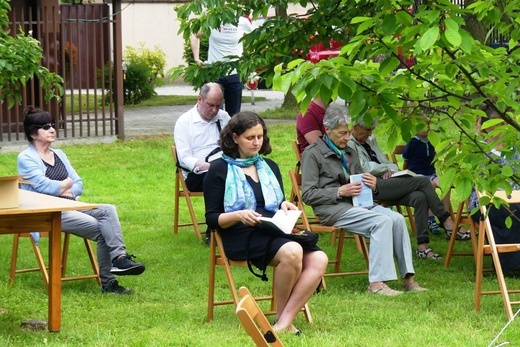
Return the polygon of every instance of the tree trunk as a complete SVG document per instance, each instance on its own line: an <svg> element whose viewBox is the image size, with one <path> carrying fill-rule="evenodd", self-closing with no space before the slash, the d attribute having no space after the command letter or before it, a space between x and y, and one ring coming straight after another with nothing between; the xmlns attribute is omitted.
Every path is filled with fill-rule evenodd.
<svg viewBox="0 0 520 347"><path fill-rule="evenodd" d="M483 23L477 20L477 18L473 15L466 15L465 17L466 25L465 29L473 36L473 38L477 40L483 44L485 44L487 30ZM475 1L473 0L464 0L464 7L467 7Z"/></svg>

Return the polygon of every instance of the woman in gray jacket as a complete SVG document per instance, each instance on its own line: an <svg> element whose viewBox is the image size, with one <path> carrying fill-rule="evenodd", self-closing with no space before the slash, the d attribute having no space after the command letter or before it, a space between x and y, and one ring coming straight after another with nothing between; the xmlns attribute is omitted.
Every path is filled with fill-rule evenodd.
<svg viewBox="0 0 520 347"><path fill-rule="evenodd" d="M361 182L351 183L348 165L348 155L344 152L350 136L348 125L351 121L346 109L332 103L327 109L323 123L326 132L323 137L304 151L302 159L302 197L304 202L312 207L315 213L324 224L339 227L370 239L369 270L369 280L368 293L390 296L403 294L403 291L391 289L385 282L398 279L394 263L394 254L402 277L404 291L426 291L415 281L410 240L405 221L402 215L382 206L376 205L370 208L353 207L352 196L360 195L362 186ZM374 196L378 194L376 177L368 173L363 175L363 182L372 189Z"/></svg>

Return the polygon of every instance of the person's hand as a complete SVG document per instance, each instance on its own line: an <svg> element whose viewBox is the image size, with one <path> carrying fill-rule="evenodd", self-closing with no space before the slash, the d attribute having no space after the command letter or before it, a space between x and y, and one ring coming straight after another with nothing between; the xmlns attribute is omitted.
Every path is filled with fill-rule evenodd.
<svg viewBox="0 0 520 347"><path fill-rule="evenodd" d="M209 169L210 165L211 164L207 162L203 162L199 167L199 171L207 171Z"/></svg>
<svg viewBox="0 0 520 347"><path fill-rule="evenodd" d="M74 181L69 177L68 177L62 181L61 182L61 186L63 190L66 190L72 188Z"/></svg>
<svg viewBox="0 0 520 347"><path fill-rule="evenodd" d="M60 194L60 196L65 197L73 198L74 197L71 190L69 189L67 190L66 190Z"/></svg>
<svg viewBox="0 0 520 347"><path fill-rule="evenodd" d="M203 65L204 63L202 60L198 59L195 60L196 63L199 67Z"/></svg>
<svg viewBox="0 0 520 347"><path fill-rule="evenodd" d="M261 221L257 218L261 216L262 215L252 210L240 210L242 211L238 211L238 215L239 219L242 224L250 226L254 226L259 223Z"/></svg>
<svg viewBox="0 0 520 347"><path fill-rule="evenodd" d="M371 174L369 173L365 173L364 175L363 173L363 178L362 178L365 185L366 185L372 189L372 191L376 191L377 178Z"/></svg>
<svg viewBox="0 0 520 347"><path fill-rule="evenodd" d="M339 188L339 191L340 197L352 196L356 196L360 194L361 192L362 187L362 183L360 182L353 182L355 183L350 183L343 185Z"/></svg>
<svg viewBox="0 0 520 347"><path fill-rule="evenodd" d="M281 205L281 209L285 212L287 213L288 210L298 210L298 207L292 203L288 201L283 201Z"/></svg>
<svg viewBox="0 0 520 347"><path fill-rule="evenodd" d="M384 174L383 174L382 178L385 179L390 179L392 176L394 172L395 171L388 170L390 171L388 171Z"/></svg>

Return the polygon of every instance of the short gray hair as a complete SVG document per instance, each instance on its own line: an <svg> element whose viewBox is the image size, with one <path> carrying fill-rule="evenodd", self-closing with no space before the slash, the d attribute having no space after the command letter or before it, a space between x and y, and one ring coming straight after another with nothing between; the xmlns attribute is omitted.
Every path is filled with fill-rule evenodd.
<svg viewBox="0 0 520 347"><path fill-rule="evenodd" d="M324 126L332 130L338 128L339 126L346 125L348 126L351 122L351 118L346 107L335 104L330 104L327 108L325 114L323 122Z"/></svg>
<svg viewBox="0 0 520 347"><path fill-rule="evenodd" d="M199 95L201 96L203 100L205 100L211 89L217 87L218 85L218 87L222 93L223 96L224 92L222 85L218 83L214 82L207 82L209 83L205 83L200 89Z"/></svg>
<svg viewBox="0 0 520 347"><path fill-rule="evenodd" d="M367 126L363 117L353 124L356 126L356 125L362 128L371 128L376 126L378 122L378 119L372 119L370 126Z"/></svg>

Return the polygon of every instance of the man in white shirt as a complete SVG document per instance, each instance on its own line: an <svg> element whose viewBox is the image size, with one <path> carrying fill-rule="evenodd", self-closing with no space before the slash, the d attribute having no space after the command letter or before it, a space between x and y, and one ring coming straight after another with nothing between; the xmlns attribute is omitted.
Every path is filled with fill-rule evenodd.
<svg viewBox="0 0 520 347"><path fill-rule="evenodd" d="M223 62L232 61L227 57L232 56L241 57L243 52L243 46L240 40L244 35L251 32L253 28L249 18L241 16L238 21L237 26L227 23L222 25L216 29L212 29L209 38L208 59L206 63L211 64L217 62ZM234 69L229 76L222 76L216 81L223 86L224 91L225 109L231 117L236 113L240 112L243 86L240 80L240 76ZM200 59L200 40L202 31L191 37L191 48L195 62L201 67L204 63Z"/></svg>
<svg viewBox="0 0 520 347"><path fill-rule="evenodd" d="M221 129L227 124L230 118L229 114L225 111L220 109L224 96L222 88L218 83L206 83L201 87L198 98L197 104L190 110L179 117L174 126L174 138L179 164L183 169L183 173L189 190L198 192L203 190L203 179L207 170L209 169L210 163L206 161L207 156L219 146L218 143Z"/></svg>

